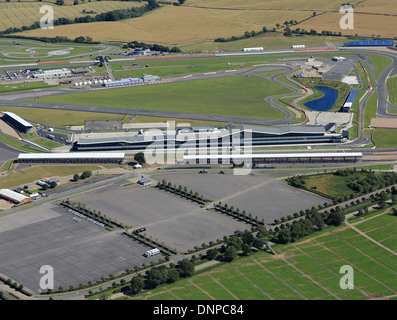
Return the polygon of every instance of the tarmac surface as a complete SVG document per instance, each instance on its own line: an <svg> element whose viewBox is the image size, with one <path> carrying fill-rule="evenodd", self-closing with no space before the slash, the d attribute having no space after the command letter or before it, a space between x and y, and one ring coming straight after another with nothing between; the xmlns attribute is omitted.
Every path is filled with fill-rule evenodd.
<svg viewBox="0 0 397 320"><path fill-rule="evenodd" d="M148 229L144 232L147 236L165 243L168 247L173 248L180 252L186 252L196 246L221 239L226 235L232 235L236 229L249 229L250 226L226 216L207 211L195 203L162 190L137 185L123 186L123 183L116 183L96 190L79 195L69 197L70 201L84 203L86 207L93 209L126 225L132 226L133 230L143 227Z"/></svg>
<svg viewBox="0 0 397 320"><path fill-rule="evenodd" d="M0 165L9 160L17 158L20 153L22 153L22 152L11 147L4 143L5 142L0 141Z"/></svg>
<svg viewBox="0 0 397 320"><path fill-rule="evenodd" d="M75 216L64 208L47 203L42 205L0 217L0 270L13 280L36 292L40 291L40 280L43 275L39 273L41 266L50 265L54 271L54 288L58 289L60 285L67 289L72 284L76 289L80 283L87 284L90 280L94 283L111 274L116 276L128 268L132 270L134 265L140 266L144 263L148 264L153 260L165 257L160 254L154 257L144 258L143 253L151 248L135 241L117 231L110 232L101 227L83 219L78 222L72 220Z"/></svg>
<svg viewBox="0 0 397 320"><path fill-rule="evenodd" d="M165 180L173 185L187 187L187 189L200 194L212 200L216 203L220 202L227 203L229 207L233 205L235 209L239 208L241 212L245 210L247 214L252 213L253 217L258 216L259 220L263 218L267 224L268 223L294 213L329 201L330 200L289 186L283 181L278 178L272 177L272 174L262 174L237 176L230 173L224 174L220 174L216 172L210 172L206 174L192 173L164 173L152 175L159 181Z"/></svg>

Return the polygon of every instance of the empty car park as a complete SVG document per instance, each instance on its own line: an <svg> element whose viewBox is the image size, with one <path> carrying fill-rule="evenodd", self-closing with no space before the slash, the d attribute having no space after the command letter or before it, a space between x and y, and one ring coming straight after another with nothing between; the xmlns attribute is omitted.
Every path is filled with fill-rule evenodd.
<svg viewBox="0 0 397 320"><path fill-rule="evenodd" d="M276 219L316 206L330 201L326 198L288 186L282 179L273 177L269 174L244 175L238 176L231 173L225 174L221 174L217 171L204 175L193 173L165 173L157 174L153 176L159 181L165 180L173 185L181 185L194 192L197 192L207 198L214 200L215 203L222 202L246 212L265 220L265 222L269 223Z"/></svg>
<svg viewBox="0 0 397 320"><path fill-rule="evenodd" d="M111 232L102 227L83 219L77 223L73 220L76 216L60 206L51 203L47 203L42 205L26 209L6 215L0 216L0 267L3 274L37 293L40 289L40 280L43 275L39 273L40 268L45 265L51 266L54 271L54 286L56 290L61 286L67 288L71 285L78 287L80 283L87 285L89 280L94 283L111 274L117 276L128 268L132 270L135 265L140 266L153 260L156 261L160 258L164 258L163 254L146 258L142 255L151 248L129 238L116 231Z"/></svg>
<svg viewBox="0 0 397 320"><path fill-rule="evenodd" d="M233 234L236 229L250 229L251 226L228 217L201 207L195 203L154 187L148 188L137 185L122 187L122 183L118 183L76 196L70 197L70 201L84 203L86 208L99 211L104 215L130 226L135 230L145 227L146 230L140 233L164 243L167 246L180 252L186 252L195 246L214 241Z"/></svg>

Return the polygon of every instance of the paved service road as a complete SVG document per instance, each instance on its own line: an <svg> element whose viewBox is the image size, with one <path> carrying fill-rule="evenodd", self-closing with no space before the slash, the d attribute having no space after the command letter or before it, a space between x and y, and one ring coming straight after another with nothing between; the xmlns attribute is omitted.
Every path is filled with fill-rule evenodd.
<svg viewBox="0 0 397 320"><path fill-rule="evenodd" d="M15 149L5 144L4 142L0 141L0 166L4 164L3 163L9 160L17 158L21 151Z"/></svg>

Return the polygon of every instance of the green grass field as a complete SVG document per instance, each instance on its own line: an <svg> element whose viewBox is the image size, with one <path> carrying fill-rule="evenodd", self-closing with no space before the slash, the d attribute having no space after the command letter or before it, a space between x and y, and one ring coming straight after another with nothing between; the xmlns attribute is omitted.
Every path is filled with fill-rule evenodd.
<svg viewBox="0 0 397 320"><path fill-rule="evenodd" d="M389 95L389 100L393 105L397 106L397 77L392 77L394 78L389 78L387 81L387 87Z"/></svg>
<svg viewBox="0 0 397 320"><path fill-rule="evenodd" d="M133 77L141 78L143 74L151 74L159 76L162 78L167 77L173 77L210 72L214 72L228 70L240 69L242 67L238 66L221 64L217 65L213 64L214 65L192 66L185 66L181 67L175 66L169 67L145 68L141 68L134 70L123 70L114 72L114 76L118 79Z"/></svg>
<svg viewBox="0 0 397 320"><path fill-rule="evenodd" d="M56 142L43 138L34 138L36 139L31 139L30 141L36 144L49 148L54 148L62 146L62 144Z"/></svg>
<svg viewBox="0 0 397 320"><path fill-rule="evenodd" d="M190 278L181 280L173 284L159 287L129 299L168 300L273 300L360 300L378 297L390 298L397 293L397 261L394 256L378 245L352 229L340 227L295 243L274 247L279 255L274 256L261 252L237 260L227 264L223 264L206 271L201 272ZM391 215L386 212L369 217L356 223L357 228L374 237L383 244L392 249L396 247L397 243L396 233L397 217ZM354 273L354 289L342 289L339 284L341 277L345 274L340 272L341 267L346 265L351 266Z"/></svg>
<svg viewBox="0 0 397 320"><path fill-rule="evenodd" d="M388 66L392 63L392 59L388 57L380 55L374 54L370 54L370 59L373 63L375 67L375 70L374 75L377 80L379 76L382 71Z"/></svg>
<svg viewBox="0 0 397 320"><path fill-rule="evenodd" d="M322 174L318 175L312 175L305 177L305 181L306 181L305 185L309 190L313 189L327 195L331 197L340 197L353 192L350 188L346 186L347 178L345 177L335 175L331 174Z"/></svg>
<svg viewBox="0 0 397 320"><path fill-rule="evenodd" d="M21 151L26 151L24 152L33 153L42 152L44 151L33 147L32 147L21 141L18 141L10 138L5 135L1 134L0 136L0 140L9 146Z"/></svg>
<svg viewBox="0 0 397 320"><path fill-rule="evenodd" d="M352 168L348 173L345 169L340 175L338 172L332 173L325 173L309 175L300 177L303 182L298 186L306 190L320 193L325 196L331 198L342 198L346 196L350 196L352 194L356 197L360 195L361 192L370 192L370 188L381 188L384 178L390 173L378 172L366 172L356 168L354 173ZM360 189L360 192L356 191Z"/></svg>
<svg viewBox="0 0 397 320"><path fill-rule="evenodd" d="M264 100L266 96L286 93L290 91L264 78L254 77L235 76L233 77L203 80L137 87L106 90L47 97L42 97L41 101L55 103L61 101L68 104L91 105L110 107L165 111L220 115L274 119L280 119L284 117L283 113L269 105Z"/></svg>
<svg viewBox="0 0 397 320"><path fill-rule="evenodd" d="M19 170L17 166L16 171L11 171L8 175L0 177L0 188L10 188L14 187L41 179L54 176L61 177L75 174L76 173L82 173L83 171L90 170L92 171L100 169L98 166L92 165L51 165L47 166L43 165L44 166L33 166L29 168L21 170Z"/></svg>
<svg viewBox="0 0 397 320"><path fill-rule="evenodd" d="M180 46L181 50L188 52L203 51L201 50L211 51L241 50L248 47L263 47L267 50L285 49L286 50L290 49L292 45L302 44L309 48L312 47L324 47L328 46L330 47L342 44L347 41L345 37L317 36L308 36L308 35L301 37L284 37L278 33L269 33L251 38L228 42L220 42L208 41L185 45Z"/></svg>
<svg viewBox="0 0 397 320"><path fill-rule="evenodd" d="M0 107L0 111L7 111L12 112L16 114L25 119L40 123L46 125L57 127L64 127L70 125L83 125L85 121L91 121L95 120L99 121L110 120L122 120L125 115L116 114L102 113L88 112L72 111L49 109L36 108L20 107Z"/></svg>
<svg viewBox="0 0 397 320"><path fill-rule="evenodd" d="M364 118L364 128L368 128L368 127L371 123L371 119L374 118L376 118L377 112L377 103L378 95L377 91L374 91L371 95L365 107Z"/></svg>
<svg viewBox="0 0 397 320"><path fill-rule="evenodd" d="M12 84L6 84L0 85L0 94L6 94L23 92L36 90L41 89L52 89L59 88L59 86L50 86L45 83L46 82L40 81L35 81L33 82L20 83Z"/></svg>
<svg viewBox="0 0 397 320"><path fill-rule="evenodd" d="M392 129L376 128L374 132L373 137L374 143L375 141L376 148L395 148L397 145L397 129Z"/></svg>

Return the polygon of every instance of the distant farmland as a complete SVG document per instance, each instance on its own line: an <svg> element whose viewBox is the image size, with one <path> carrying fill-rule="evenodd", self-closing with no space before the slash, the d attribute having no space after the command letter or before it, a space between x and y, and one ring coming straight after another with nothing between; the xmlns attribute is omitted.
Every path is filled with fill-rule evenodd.
<svg viewBox="0 0 397 320"><path fill-rule="evenodd" d="M219 10L181 6L171 6L167 5L141 17L111 22L97 22L84 25L84 34L90 36L96 41L129 41L133 40L168 45L179 45L193 43L200 41L211 41L219 37L229 37L244 34L244 32L253 30L258 31L264 26L271 28L275 27L277 23L281 24L287 20L301 20L311 16L311 12L305 11L286 11L238 10ZM21 34L29 36L67 36L71 38L81 35L82 31L80 25L67 25L58 27L53 30L31 30Z"/></svg>
<svg viewBox="0 0 397 320"><path fill-rule="evenodd" d="M62 17L72 19L79 17L90 15L94 16L97 14L118 9L125 9L144 5L137 2L101 1L99 2L88 2L83 4L68 6L61 6L55 5L51 2L18 2L0 3L0 30L5 30L9 28L19 28L23 26L29 26L36 22L40 21L40 20L43 15L39 11L41 6L46 5L52 5L54 9L55 20ZM93 14L83 13L83 10L96 12ZM79 24L80 32L82 27ZM48 35L43 35L44 36L50 36Z"/></svg>
<svg viewBox="0 0 397 320"><path fill-rule="evenodd" d="M242 35L247 31L260 31L264 25L269 29L274 28L281 32L285 29L284 22L293 20L299 23L289 27L309 30L314 29L319 32L326 31L341 32L347 35L354 35L394 37L396 33L397 19L397 10L393 0L383 0L351 1L356 13L355 18L355 28L351 30L341 30L339 23L342 16L339 12L339 8L346 1L340 0L323 1L311 0L296 1L292 0L210 0L188 0L183 6L177 6L162 4L162 8L138 18L107 22L99 22L84 24L84 29L79 25L69 25L59 26L53 30L31 30L21 33L27 36L43 36L47 37L62 36L73 38L83 35L92 37L96 41L129 41L134 40L143 42L182 46L198 44L203 47L217 38L225 38ZM106 11L108 6L125 6L138 5L138 2L103 1L75 6L56 6L57 10L61 10L58 16L62 14L79 15L84 6L98 12ZM9 20L0 20L5 25L20 24L24 19L20 13L21 18L16 22ZM30 3L13 3L13 5L40 5L40 2ZM77 12L70 13L75 7L79 7ZM12 5L9 3L1 5Z"/></svg>
<svg viewBox="0 0 397 320"><path fill-rule="evenodd" d="M328 1L308 0L303 0L299 1L293 0L210 0L212 1L204 0L188 0L185 5L192 6L197 6L211 8L253 9L261 10L266 9L273 10L271 9L304 10L319 10L317 11L333 10L340 7L342 4L347 3L343 0L332 0ZM354 0L348 2L352 5L354 5L361 0Z"/></svg>
<svg viewBox="0 0 397 320"><path fill-rule="evenodd" d="M339 23L342 16L340 13L327 13L304 22L298 26L307 30L313 29L320 32L325 30L335 32L341 32L345 35L353 35L357 34L361 36L378 36L391 38L393 39L397 32L397 16L363 14L355 13L354 18L354 29L341 30Z"/></svg>

